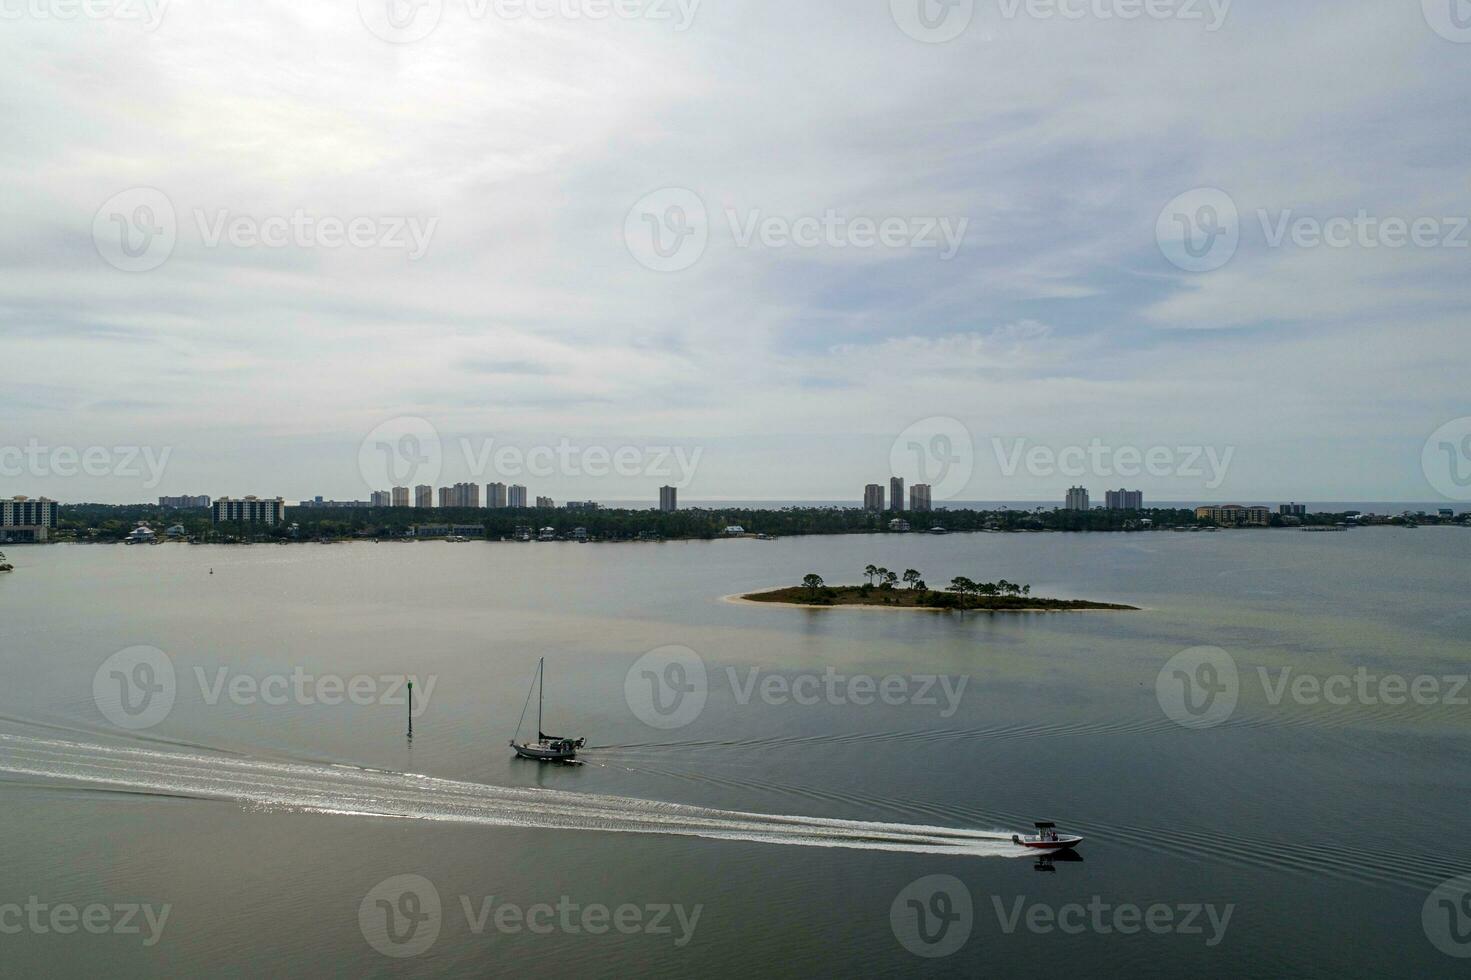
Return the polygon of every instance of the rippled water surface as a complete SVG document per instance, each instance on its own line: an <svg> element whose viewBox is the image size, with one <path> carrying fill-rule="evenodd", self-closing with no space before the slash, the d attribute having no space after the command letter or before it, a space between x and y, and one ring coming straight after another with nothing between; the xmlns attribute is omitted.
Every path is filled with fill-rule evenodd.
<svg viewBox="0 0 1471 980"><path fill-rule="evenodd" d="M5 903L170 905L159 937L31 926L0 936L4 975L302 974L611 975L1003 974L1050 976L1085 965L1090 975L1445 975L1461 965L1433 946L1421 916L1433 888L1471 870L1467 847L1471 692L1456 685L1471 668L1470 531L1381 528L1341 533L873 536L651 545L377 544L240 548L55 546L11 550L18 571L0 578L0 795ZM1038 594L1134 603L1141 612L995 616L748 606L721 597L819 573L832 582L858 582L870 561L941 584L956 575L1028 582ZM694 925L589 932L575 918L543 934L476 916L486 905L677 906ZM435 939L415 955L390 959L370 926L380 885L405 874L431 884L440 906ZM544 766L512 759L508 749L537 659L547 657L547 729L589 736L582 766ZM162 682L111 656L140 646L162 651L172 672L172 707L147 727L121 728L119 680ZM902 917L918 915L900 893L933 875L955 878L946 897L926 883L922 912L951 915L968 896L964 941L944 957L918 958ZM1182 676L1231 688L1234 709L1173 720L1161 702L1187 694L1167 662L1195 647L1210 647L1211 673ZM1039 864L1013 846L1009 835L1041 817L1086 837L1079 860ZM1221 924L1120 934L1112 909L1231 909ZM689 656L704 667L703 708L651 715L652 683L697 684ZM1111 911L1063 931L1044 914L1091 904ZM1380 697L1382 678L1422 679L1419 697ZM416 678L414 738L395 677ZM667 647L687 648L676 674L644 656ZM320 679L361 685L352 699Z"/></svg>

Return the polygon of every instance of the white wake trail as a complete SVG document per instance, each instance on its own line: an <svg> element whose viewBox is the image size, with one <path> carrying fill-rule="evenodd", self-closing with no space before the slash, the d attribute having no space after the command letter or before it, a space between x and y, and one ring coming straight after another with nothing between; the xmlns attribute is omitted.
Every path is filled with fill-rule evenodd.
<svg viewBox="0 0 1471 980"><path fill-rule="evenodd" d="M739 812L630 798L539 789L506 787L413 774L339 766L271 761L0 734L0 771L91 787L104 787L324 813L515 827L674 835L817 847L836 847L899 852L1005 857L1025 856L1006 833L918 825Z"/></svg>

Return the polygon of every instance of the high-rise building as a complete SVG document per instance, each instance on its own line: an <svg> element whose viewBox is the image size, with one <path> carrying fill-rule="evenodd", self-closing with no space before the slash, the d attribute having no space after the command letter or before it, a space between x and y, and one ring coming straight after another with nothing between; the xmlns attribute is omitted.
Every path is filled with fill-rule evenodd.
<svg viewBox="0 0 1471 980"><path fill-rule="evenodd" d="M48 541L49 529L57 526L57 503L49 498L29 498L22 496L0 501L0 543L36 543Z"/></svg>
<svg viewBox="0 0 1471 980"><path fill-rule="evenodd" d="M1143 496L1142 491L1132 491L1124 489L1116 491L1106 491L1106 509L1111 510L1143 510Z"/></svg>
<svg viewBox="0 0 1471 980"><path fill-rule="evenodd" d="M434 505L434 490L432 486L426 485L418 485L415 489L415 507L418 509L432 509Z"/></svg>
<svg viewBox="0 0 1471 980"><path fill-rule="evenodd" d="M57 503L49 498L29 498L25 496L17 496L7 500L0 500L0 526L14 527L19 526L42 527L53 528L57 523Z"/></svg>
<svg viewBox="0 0 1471 980"><path fill-rule="evenodd" d="M285 517L285 503L283 498L263 499L252 495L237 499L233 499L227 496L216 499L212 504L211 513L212 523L232 522L259 523L269 525L284 523Z"/></svg>
<svg viewBox="0 0 1471 980"><path fill-rule="evenodd" d="M1294 502L1294 503L1279 505L1279 514L1282 516L1290 516L1305 517L1307 513L1306 505L1299 504Z"/></svg>
<svg viewBox="0 0 1471 980"><path fill-rule="evenodd" d="M395 508L408 508L410 505L410 491L408 487L394 487L391 492L391 506Z"/></svg>
<svg viewBox="0 0 1471 980"><path fill-rule="evenodd" d="M520 485L512 485L507 488L507 507L514 509L527 509L527 487Z"/></svg>
<svg viewBox="0 0 1471 980"><path fill-rule="evenodd" d="M1067 494L1064 509L1072 511L1086 511L1090 510L1089 492L1084 487L1071 487Z"/></svg>
<svg viewBox="0 0 1471 980"><path fill-rule="evenodd" d="M931 486L927 484L915 484L910 489L909 498L910 502L909 510L913 512L932 512Z"/></svg>
<svg viewBox="0 0 1471 980"><path fill-rule="evenodd" d="M194 496L184 495L182 496L168 496L159 498L158 506L163 508L178 509L208 509L211 505L211 498L207 495Z"/></svg>
<svg viewBox="0 0 1471 980"><path fill-rule="evenodd" d="M865 487L864 498L864 510L872 512L882 512L884 508L884 487L880 484L870 484Z"/></svg>
<svg viewBox="0 0 1471 980"><path fill-rule="evenodd" d="M890 481L890 489L889 494L890 508L895 511L902 511L904 507L904 502L905 482L903 478L897 477L892 477Z"/></svg>
<svg viewBox="0 0 1471 980"><path fill-rule="evenodd" d="M677 488L670 486L665 486L660 488L659 495L659 509L663 512L674 512L678 510L677 495Z"/></svg>
<svg viewBox="0 0 1471 980"><path fill-rule="evenodd" d="M538 496L536 499L536 507L539 509L554 509L555 505L553 500L551 497L543 496Z"/></svg>
<svg viewBox="0 0 1471 980"><path fill-rule="evenodd" d="M392 495L390 491L373 491L370 495L370 506L374 508L386 508L392 506Z"/></svg>
<svg viewBox="0 0 1471 980"><path fill-rule="evenodd" d="M472 483L459 483L452 487L443 487L439 489L439 508L474 509L480 508L480 488L478 484Z"/></svg>
<svg viewBox="0 0 1471 980"><path fill-rule="evenodd" d="M507 507L508 498L507 493L507 486L503 483L489 483L486 488L486 506L491 509L503 509Z"/></svg>

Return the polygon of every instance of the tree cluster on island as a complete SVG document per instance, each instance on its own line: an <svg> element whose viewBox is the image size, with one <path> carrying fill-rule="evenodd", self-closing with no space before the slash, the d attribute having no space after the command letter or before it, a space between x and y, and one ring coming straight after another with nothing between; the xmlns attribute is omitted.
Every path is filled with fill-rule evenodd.
<svg viewBox="0 0 1471 980"><path fill-rule="evenodd" d="M811 572L803 578L801 587L814 604L833 603L842 598L853 599L851 592L864 599L875 600L874 604L896 604L892 594L903 593L904 601L898 604L960 609L975 608L980 600L1003 598L1018 600L1031 597L1031 585L1010 582L1004 578L994 582L977 582L966 576L955 576L944 592L930 590L918 569L908 568L901 574L871 563L864 568L865 583L858 586L828 587L822 576ZM1045 603L1052 603L1058 600L1038 600ZM899 590L901 580L906 588Z"/></svg>

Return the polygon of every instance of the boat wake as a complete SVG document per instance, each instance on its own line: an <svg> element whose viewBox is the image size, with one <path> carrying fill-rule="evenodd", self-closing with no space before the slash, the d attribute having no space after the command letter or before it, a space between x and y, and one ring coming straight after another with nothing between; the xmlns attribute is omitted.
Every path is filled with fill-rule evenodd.
<svg viewBox="0 0 1471 980"><path fill-rule="evenodd" d="M342 765L302 763L80 742L0 733L0 772L89 788L233 802L265 809L287 809L328 814L495 826L670 835L790 845L986 857L1022 857L1026 852L1012 844L1008 833L906 824L749 813L630 798L541 789L508 787Z"/></svg>

